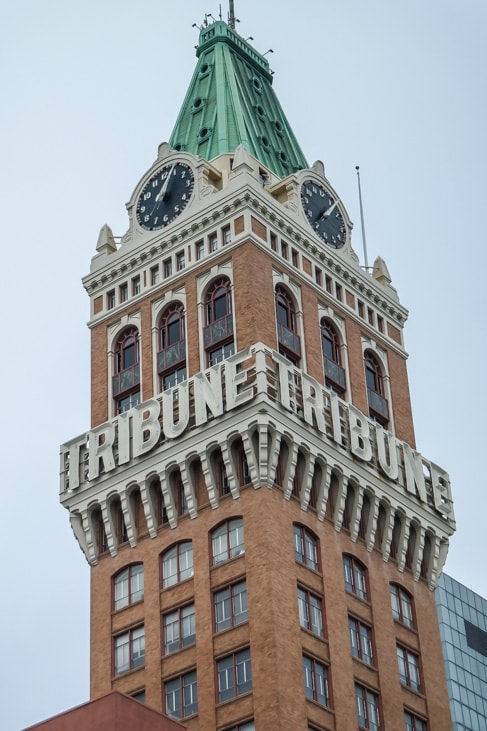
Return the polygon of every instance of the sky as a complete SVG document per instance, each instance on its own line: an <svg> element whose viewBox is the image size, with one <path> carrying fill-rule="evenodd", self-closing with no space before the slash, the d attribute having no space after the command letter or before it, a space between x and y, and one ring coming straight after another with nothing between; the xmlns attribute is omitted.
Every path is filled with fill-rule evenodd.
<svg viewBox="0 0 487 731"><path fill-rule="evenodd" d="M89 568L71 532L67 513L58 502L59 445L89 428L89 301L80 280L89 270L100 228L107 222L118 236L128 228L125 204L141 176L155 160L159 143L169 138L196 62L194 48L205 12L218 17L219 3L186 0L185 4L156 0L84 0L83 4L65 0L19 0L3 7L0 52L0 190L3 336L2 379L5 384L2 436L3 478L0 483L1 549L4 557L3 656L0 672L0 726L3 731L17 731L89 699ZM369 262L383 256L403 305L411 311L405 333L418 450L451 473L457 525L445 571L487 598L486 477L483 458L486 403L485 372L485 318L487 129L486 68L487 3L483 0L368 0L311 0L303 6L280 0L236 0L237 31L263 53L268 51L277 95L310 165L319 158L355 224L352 244L363 262L355 165L360 165Z"/></svg>

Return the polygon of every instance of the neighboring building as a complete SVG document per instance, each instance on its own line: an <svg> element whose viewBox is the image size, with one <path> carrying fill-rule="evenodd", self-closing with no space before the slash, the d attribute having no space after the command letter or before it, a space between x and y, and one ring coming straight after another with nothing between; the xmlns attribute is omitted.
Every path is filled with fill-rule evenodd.
<svg viewBox="0 0 487 731"><path fill-rule="evenodd" d="M487 600L466 587L448 575L442 574L435 593L440 631L453 725L453 731L485 731L487 727Z"/></svg>
<svg viewBox="0 0 487 731"><path fill-rule="evenodd" d="M115 690L145 698L147 705L182 720L190 731L344 731L370 729L447 731L451 726L434 595L455 526L448 474L416 451L402 330L408 313L400 303L383 260L378 257L371 273L363 270L351 246L351 221L319 162L309 167L274 94L268 62L235 32L232 12L229 25L220 20L200 29L196 69L169 144L160 145L157 160L137 184L128 204L129 229L117 244L108 225L102 228L85 287L90 297L92 357L92 428L61 446L61 502L69 511L73 531L91 566L91 699Z"/></svg>
<svg viewBox="0 0 487 731"><path fill-rule="evenodd" d="M30 727L23 731L184 731L185 727L178 722L158 712L143 705L139 702L118 692L113 692L107 695L75 708Z"/></svg>

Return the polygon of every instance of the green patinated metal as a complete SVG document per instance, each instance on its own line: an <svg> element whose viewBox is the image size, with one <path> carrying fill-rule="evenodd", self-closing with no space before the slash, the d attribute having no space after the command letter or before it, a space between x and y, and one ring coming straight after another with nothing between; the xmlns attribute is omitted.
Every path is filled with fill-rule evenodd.
<svg viewBox="0 0 487 731"><path fill-rule="evenodd" d="M223 153L232 153L241 144L264 165L280 177L285 177L291 173L309 167L306 160L274 92L268 61L223 21L218 21L201 30L197 50L198 62L186 96L170 139L171 147L193 153L209 160Z"/></svg>

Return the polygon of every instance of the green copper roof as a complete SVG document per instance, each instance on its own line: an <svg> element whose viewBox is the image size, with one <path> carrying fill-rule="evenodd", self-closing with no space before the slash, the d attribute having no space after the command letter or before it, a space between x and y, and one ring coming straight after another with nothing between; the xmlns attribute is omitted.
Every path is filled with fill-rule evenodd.
<svg viewBox="0 0 487 731"><path fill-rule="evenodd" d="M309 166L284 114L272 87L272 77L267 60L257 52L226 23L218 21L201 30L197 50L198 62L186 96L170 139L171 147L194 153L210 161L219 154L233 152L241 144L265 166L281 177Z"/></svg>

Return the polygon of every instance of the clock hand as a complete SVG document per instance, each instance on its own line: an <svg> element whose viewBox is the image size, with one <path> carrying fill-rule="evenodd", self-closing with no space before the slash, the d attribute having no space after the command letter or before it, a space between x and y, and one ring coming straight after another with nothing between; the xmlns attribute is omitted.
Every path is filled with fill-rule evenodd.
<svg viewBox="0 0 487 731"><path fill-rule="evenodd" d="M155 199L156 204L160 200L165 198L167 190L170 180L170 178L175 167L175 162L170 169L164 182L163 186L157 195Z"/></svg>
<svg viewBox="0 0 487 731"><path fill-rule="evenodd" d="M324 219L328 218L331 214L337 205L337 201L335 201L328 209L324 211L322 215L318 218L317 223Z"/></svg>

